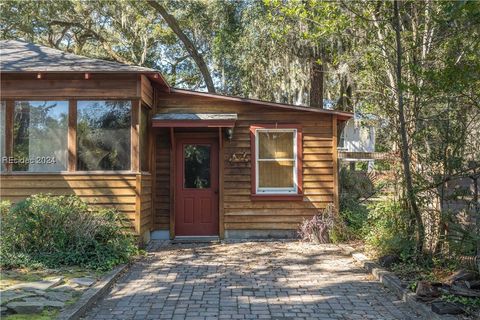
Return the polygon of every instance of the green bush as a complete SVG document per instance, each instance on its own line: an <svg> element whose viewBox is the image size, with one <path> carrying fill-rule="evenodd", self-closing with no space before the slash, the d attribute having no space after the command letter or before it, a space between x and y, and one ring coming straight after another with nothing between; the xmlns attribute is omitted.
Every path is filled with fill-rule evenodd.
<svg viewBox="0 0 480 320"><path fill-rule="evenodd" d="M25 267L42 267L55 268L65 266L80 266L93 269L108 270L118 264L126 262L134 255L138 253L135 237L123 223L119 214L115 210L92 208L77 196L57 196L38 194L26 199L10 208L2 203L1 210L1 218L2 232L0 254L0 264L2 268Z"/></svg>
<svg viewBox="0 0 480 320"><path fill-rule="evenodd" d="M2 217L8 213L11 207L11 203L8 201L3 200L1 201L0 202L0 217Z"/></svg>
<svg viewBox="0 0 480 320"><path fill-rule="evenodd" d="M364 228L365 238L365 243L368 250L379 256L390 254L398 255L406 259L413 254L415 243L413 236L414 232L413 228L409 223L410 219L407 212L403 209L399 202L390 200L379 202L369 206L369 210L368 221Z"/></svg>
<svg viewBox="0 0 480 320"><path fill-rule="evenodd" d="M368 209L365 204L361 203L360 198L367 197L373 193L374 187L368 176L360 172L352 172L343 167L340 171L340 209L339 213L345 224L345 233L342 238L345 240L357 240L363 238L364 228L368 218Z"/></svg>

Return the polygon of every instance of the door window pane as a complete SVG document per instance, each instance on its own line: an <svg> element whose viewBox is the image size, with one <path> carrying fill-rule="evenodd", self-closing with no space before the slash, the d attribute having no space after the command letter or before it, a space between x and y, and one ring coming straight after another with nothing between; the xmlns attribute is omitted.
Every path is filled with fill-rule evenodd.
<svg viewBox="0 0 480 320"><path fill-rule="evenodd" d="M199 189L210 188L211 183L210 168L210 146L206 145L184 145L184 188L194 188Z"/></svg>
<svg viewBox="0 0 480 320"><path fill-rule="evenodd" d="M68 123L68 101L16 101L14 107L13 150L14 163L13 164L13 171L44 172L55 172L67 170L67 145Z"/></svg>
<svg viewBox="0 0 480 320"><path fill-rule="evenodd" d="M83 170L87 171L96 170L130 170L131 140L131 101L78 101L77 106L77 170Z"/></svg>

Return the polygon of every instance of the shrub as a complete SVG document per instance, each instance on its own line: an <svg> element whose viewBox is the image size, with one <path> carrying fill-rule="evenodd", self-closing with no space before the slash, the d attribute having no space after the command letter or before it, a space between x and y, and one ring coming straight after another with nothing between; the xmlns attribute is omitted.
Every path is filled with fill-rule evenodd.
<svg viewBox="0 0 480 320"><path fill-rule="evenodd" d="M355 240L362 239L364 235L365 231L365 225L367 224L369 212L367 206L355 199L348 198L344 198L341 204L340 216L343 220L346 226L346 231L348 235L348 240Z"/></svg>
<svg viewBox="0 0 480 320"><path fill-rule="evenodd" d="M8 213L11 207L11 203L9 201L3 200L1 201L0 202L0 217L2 217Z"/></svg>
<svg viewBox="0 0 480 320"><path fill-rule="evenodd" d="M318 214L309 219L304 220L300 226L298 232L299 237L304 241L318 243L325 243L336 242L342 239L344 231L344 227L342 219L340 219L333 205L328 205L321 214Z"/></svg>
<svg viewBox="0 0 480 320"><path fill-rule="evenodd" d="M365 226L365 242L368 250L379 256L390 254L399 255L405 259L413 254L415 243L413 236L414 232L413 226L409 222L411 220L407 213L398 202L391 200L387 200L373 204L369 208L370 210L368 218L368 222Z"/></svg>
<svg viewBox="0 0 480 320"><path fill-rule="evenodd" d="M368 209L366 205L361 202L361 198L368 197L372 195L375 189L373 184L368 175L363 172L352 172L345 168L340 169L340 215L346 226L346 235L344 236L345 240L360 239L363 237L364 225L366 224L368 217Z"/></svg>
<svg viewBox="0 0 480 320"><path fill-rule="evenodd" d="M65 266L80 266L94 269L107 270L120 263L126 262L138 251L135 238L128 228L123 224L120 216L114 209L103 209L91 208L77 196L57 196L38 194L26 199L7 210L2 203L2 233L0 253L0 263L3 268L22 267L46 267L53 268Z"/></svg>

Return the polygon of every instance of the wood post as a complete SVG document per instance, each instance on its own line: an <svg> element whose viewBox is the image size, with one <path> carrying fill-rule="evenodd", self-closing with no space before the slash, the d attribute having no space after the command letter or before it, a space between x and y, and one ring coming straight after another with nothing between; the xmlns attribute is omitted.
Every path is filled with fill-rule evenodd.
<svg viewBox="0 0 480 320"><path fill-rule="evenodd" d="M67 170L71 172L76 171L77 163L77 100L69 100L69 104L68 127L68 163Z"/></svg>
<svg viewBox="0 0 480 320"><path fill-rule="evenodd" d="M142 211L141 202L141 195L142 183L141 178L142 178L141 174L137 174L136 177L135 192L136 196L135 207L135 219L134 226L137 234L141 237L143 236L141 233L141 209Z"/></svg>
<svg viewBox="0 0 480 320"><path fill-rule="evenodd" d="M333 188L334 204L337 211L339 211L339 182L338 173L339 175L338 156L337 145L338 141L337 136L338 136L337 127L337 115L332 115L332 145L333 167L333 179L334 183Z"/></svg>
<svg viewBox="0 0 480 320"><path fill-rule="evenodd" d="M13 125L14 117L14 100L6 100L5 129L5 156L8 158L13 156L13 131L14 123ZM5 172L12 172L12 164L7 162L5 165Z"/></svg>
<svg viewBox="0 0 480 320"><path fill-rule="evenodd" d="M141 104L139 100L131 100L132 107L131 112L131 172L139 172L140 165L139 160L140 162L139 137L139 122L140 110Z"/></svg>
<svg viewBox="0 0 480 320"><path fill-rule="evenodd" d="M175 233L175 156L176 152L175 143L174 129L172 126L170 129L170 239L174 239Z"/></svg>
<svg viewBox="0 0 480 320"><path fill-rule="evenodd" d="M218 195L219 199L218 198L219 214L219 235L220 239L224 239L224 203L223 199L224 191L224 160L225 162L224 155L224 148L223 141L222 128L218 128L219 142L219 166L218 171L219 169L218 179L219 179L218 183L219 191Z"/></svg>

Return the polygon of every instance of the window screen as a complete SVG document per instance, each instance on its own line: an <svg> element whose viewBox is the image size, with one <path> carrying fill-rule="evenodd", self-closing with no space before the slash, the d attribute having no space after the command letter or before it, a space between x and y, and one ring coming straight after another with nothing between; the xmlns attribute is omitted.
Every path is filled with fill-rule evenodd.
<svg viewBox="0 0 480 320"><path fill-rule="evenodd" d="M95 170L130 170L131 140L131 101L78 101L77 106L77 170L84 170L88 171Z"/></svg>
<svg viewBox="0 0 480 320"><path fill-rule="evenodd" d="M13 149L13 171L42 172L52 172L65 171L67 168L67 161L68 121L68 101L16 101L14 106Z"/></svg>
<svg viewBox="0 0 480 320"><path fill-rule="evenodd" d="M256 151L257 192L276 193L288 193L297 191L297 185L296 168L297 164L296 145L296 129L256 129Z"/></svg>

